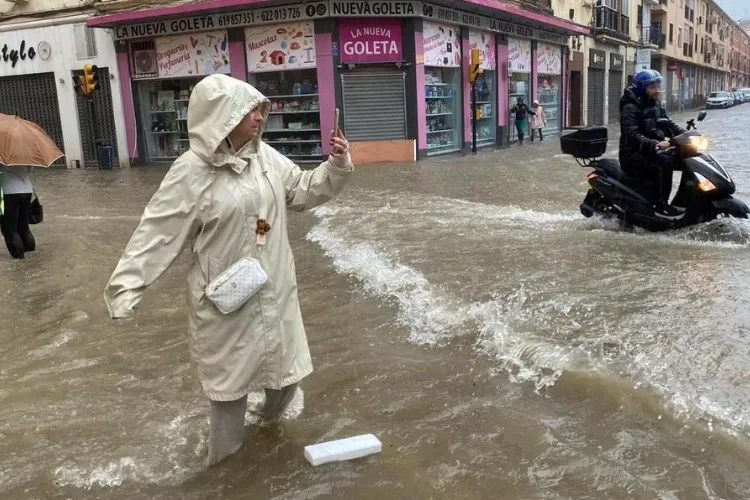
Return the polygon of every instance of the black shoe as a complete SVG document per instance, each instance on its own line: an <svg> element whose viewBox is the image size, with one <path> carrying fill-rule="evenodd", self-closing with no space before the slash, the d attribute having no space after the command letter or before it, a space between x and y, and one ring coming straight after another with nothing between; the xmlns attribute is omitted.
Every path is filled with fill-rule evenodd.
<svg viewBox="0 0 750 500"><path fill-rule="evenodd" d="M672 206L664 204L661 204L654 207L654 212L655 216L661 218L669 220L677 220L683 217L685 213L685 209L679 209Z"/></svg>

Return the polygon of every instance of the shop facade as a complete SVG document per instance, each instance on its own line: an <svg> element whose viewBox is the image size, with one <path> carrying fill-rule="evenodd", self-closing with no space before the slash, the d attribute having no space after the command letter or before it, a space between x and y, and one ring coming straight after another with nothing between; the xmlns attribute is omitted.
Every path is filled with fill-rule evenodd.
<svg viewBox="0 0 750 500"><path fill-rule="evenodd" d="M192 87L207 74L225 73L252 83L272 101L272 110L264 131L264 140L297 162L317 162L328 153L327 135L332 126L336 107L341 110L341 124L359 159L407 161L437 154L461 152L471 146L471 94L468 79L468 62L472 47L482 50L482 73L476 84L478 94L477 137L478 146L506 145L512 138L508 125L511 102L522 91L529 102L538 96L547 110L548 131L553 132L563 127L562 97L567 34L586 29L557 19L513 7L529 24L501 20L419 1L379 2L329 1L200 15L189 10L201 8L196 4L109 15L90 21L89 25L113 28L120 72L130 74L130 91L134 120L127 124L129 145L138 150L138 162L170 161L189 147L186 129L187 105ZM156 16L146 21L139 16Z"/></svg>
<svg viewBox="0 0 750 500"><path fill-rule="evenodd" d="M113 145L116 165L125 166L129 164L122 104L119 88L115 83L120 79L111 38L103 31L86 28L84 15L67 24L52 21L46 26L24 29L22 25L5 25L0 28L0 49L4 57L0 57L0 113L17 115L40 125L66 155L54 165L62 168L97 167L96 140ZM99 90L94 94L92 107L90 101L76 94L73 77L82 72L84 63L98 66ZM93 130L91 112L95 113L99 130Z"/></svg>

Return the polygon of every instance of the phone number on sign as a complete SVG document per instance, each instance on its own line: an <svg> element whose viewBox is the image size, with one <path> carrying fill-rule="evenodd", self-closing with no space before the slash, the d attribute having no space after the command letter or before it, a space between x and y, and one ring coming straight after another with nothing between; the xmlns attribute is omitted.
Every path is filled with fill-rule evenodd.
<svg viewBox="0 0 750 500"><path fill-rule="evenodd" d="M219 15L218 22L219 27L230 27L254 24L259 21L263 23L270 22L292 20L296 20L302 18L302 13L300 7L291 6L293 7L284 7L265 9L258 12L246 12L234 14Z"/></svg>

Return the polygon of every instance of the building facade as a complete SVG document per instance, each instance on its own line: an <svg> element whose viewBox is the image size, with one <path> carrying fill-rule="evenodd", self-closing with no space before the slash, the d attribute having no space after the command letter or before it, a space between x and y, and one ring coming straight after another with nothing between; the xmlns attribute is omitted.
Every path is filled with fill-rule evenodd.
<svg viewBox="0 0 750 500"><path fill-rule="evenodd" d="M138 164L172 160L187 149L187 104L192 88L205 74L226 73L255 85L273 101L264 139L297 162L317 161L329 152L325 136L333 125L335 108L341 109L343 127L359 159L403 161L468 149L472 135L468 64L471 48L481 49L483 71L477 83L478 100L477 137L478 145L505 145L515 139L509 108L518 96L545 100L551 132L563 127L567 36L589 30L558 18L538 4L529 8L480 0L453 2L451 6L419 1L326 1L237 9L238 2L231 0L208 2L115 13L88 19L88 26L112 32L123 101L128 151L137 152L130 159Z"/></svg>
<svg viewBox="0 0 750 500"><path fill-rule="evenodd" d="M55 166L72 168L97 165L96 142L100 141L113 146L115 155L114 165L129 166L129 156L126 145L124 112L118 84L119 78L114 47L107 33L86 28L85 21L92 14L74 4L54 1L31 3L24 2L3 4L0 26L0 113L15 114L39 124L54 140L65 155ZM73 85L74 77L82 72L84 63L98 66L99 90L93 95L93 102L77 94Z"/></svg>

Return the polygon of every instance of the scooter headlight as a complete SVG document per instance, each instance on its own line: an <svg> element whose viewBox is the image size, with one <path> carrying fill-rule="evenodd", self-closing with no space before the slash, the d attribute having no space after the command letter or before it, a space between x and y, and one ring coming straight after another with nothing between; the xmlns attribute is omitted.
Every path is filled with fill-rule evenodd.
<svg viewBox="0 0 750 500"><path fill-rule="evenodd" d="M697 186L701 191L705 192L709 192L717 189L715 185L711 181L707 179L699 173L695 173L697 180Z"/></svg>
<svg viewBox="0 0 750 500"><path fill-rule="evenodd" d="M689 136L689 142L692 149L693 149L698 153L705 153L708 149L708 138L704 136Z"/></svg>

